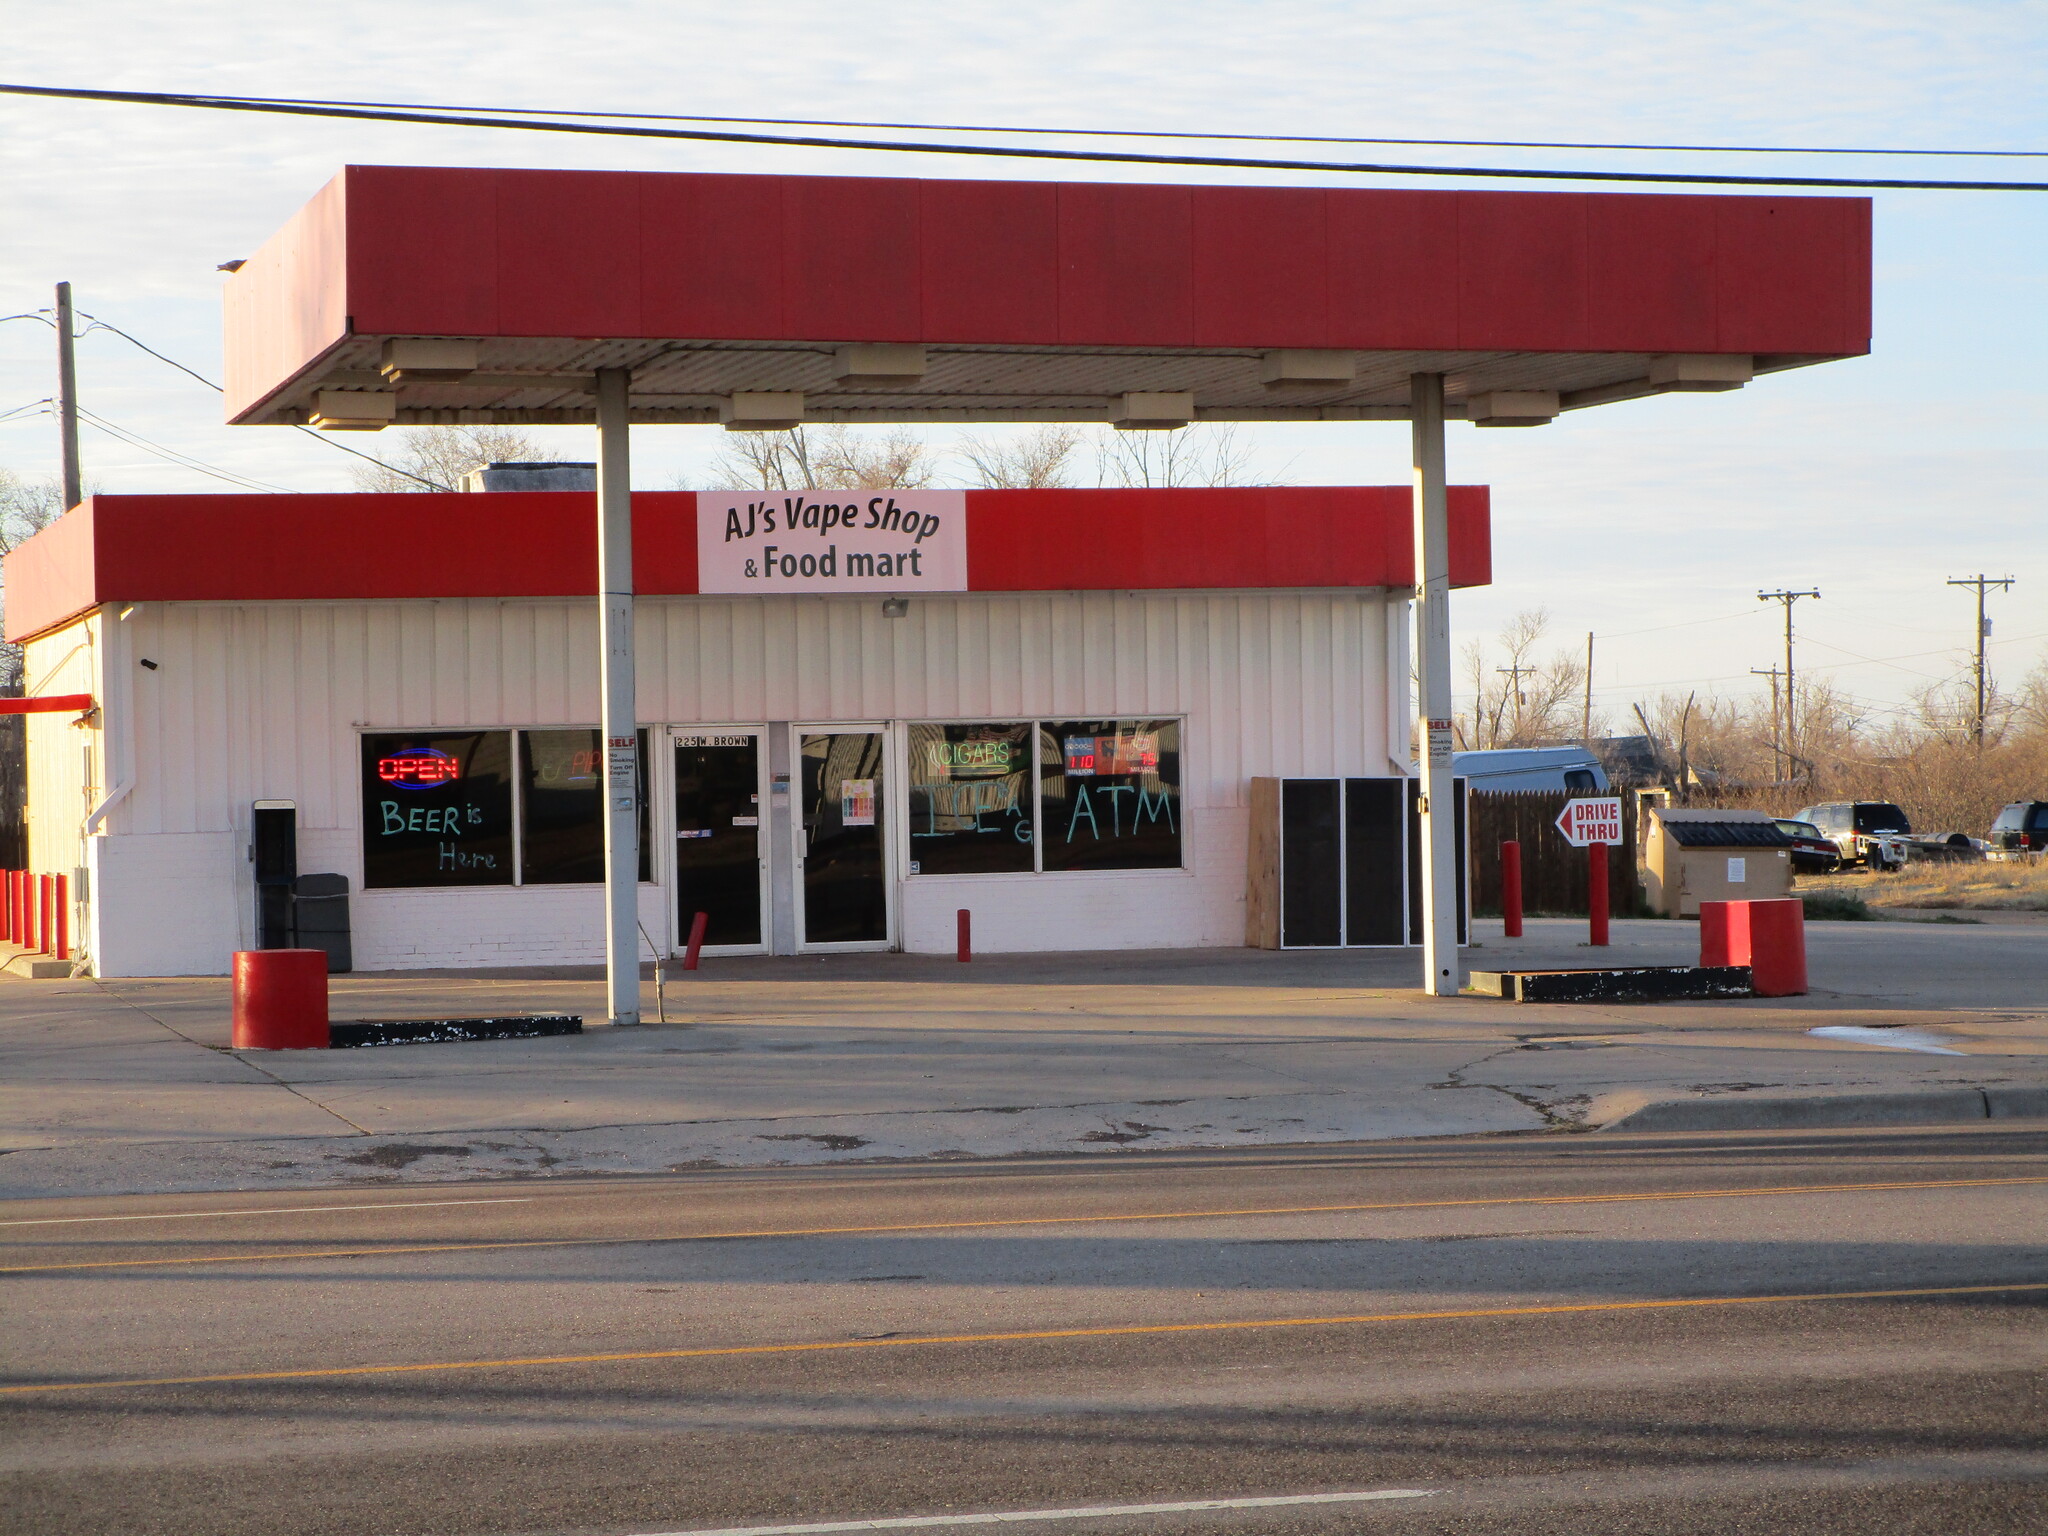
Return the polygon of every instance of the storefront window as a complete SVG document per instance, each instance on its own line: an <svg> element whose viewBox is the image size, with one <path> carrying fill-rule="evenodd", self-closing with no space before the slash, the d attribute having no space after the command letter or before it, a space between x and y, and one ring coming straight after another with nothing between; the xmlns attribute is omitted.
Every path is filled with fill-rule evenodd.
<svg viewBox="0 0 2048 1536"><path fill-rule="evenodd" d="M1043 822L1041 869L1055 871L1180 868L1182 863L1178 720L1046 722L1040 727L1038 751Z"/></svg>
<svg viewBox="0 0 2048 1536"><path fill-rule="evenodd" d="M986 724L913 724L908 728L910 872L926 874L1028 873L1034 869L1034 814L1031 778L1031 725L1027 722Z"/></svg>
<svg viewBox="0 0 2048 1536"><path fill-rule="evenodd" d="M365 888L507 885L513 883L513 794L510 731L366 734L361 740Z"/></svg>
<svg viewBox="0 0 2048 1536"><path fill-rule="evenodd" d="M558 730L521 730L519 736L521 811L520 881L524 884L600 883L604 880L603 757L597 729ZM646 794L640 795L640 881L650 879L651 857ZM641 785L647 778L647 732L639 732Z"/></svg>

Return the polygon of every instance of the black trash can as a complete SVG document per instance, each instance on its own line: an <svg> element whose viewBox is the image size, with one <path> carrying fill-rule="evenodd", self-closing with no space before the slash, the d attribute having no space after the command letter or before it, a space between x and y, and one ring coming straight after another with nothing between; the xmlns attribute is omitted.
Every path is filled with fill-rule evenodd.
<svg viewBox="0 0 2048 1536"><path fill-rule="evenodd" d="M295 947L322 950L327 954L329 975L351 972L352 962L347 876L322 872L300 876L294 881L292 906Z"/></svg>

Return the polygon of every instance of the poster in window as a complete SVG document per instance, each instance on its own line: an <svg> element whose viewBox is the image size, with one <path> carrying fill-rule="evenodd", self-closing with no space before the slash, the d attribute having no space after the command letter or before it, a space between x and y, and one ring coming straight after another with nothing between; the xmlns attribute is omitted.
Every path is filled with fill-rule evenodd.
<svg viewBox="0 0 2048 1536"><path fill-rule="evenodd" d="M1031 873L1035 827L1031 790L1032 730L1028 723L911 724L908 729L910 778L909 817L914 874Z"/></svg>
<svg viewBox="0 0 2048 1536"><path fill-rule="evenodd" d="M1178 720L1110 720L1044 723L1040 732L1039 761L1043 824L1040 835L1042 868L1048 871L1161 869L1182 867L1182 820Z"/></svg>
<svg viewBox="0 0 2048 1536"><path fill-rule="evenodd" d="M522 802L521 822L520 877L523 884L601 883L604 878L604 757L600 733L594 728L519 731ZM650 879L651 857L645 786L647 732L639 732L640 880Z"/></svg>
<svg viewBox="0 0 2048 1536"><path fill-rule="evenodd" d="M501 731L377 733L361 737L364 888L447 887L512 884L514 876L511 732Z"/></svg>
<svg viewBox="0 0 2048 1536"><path fill-rule="evenodd" d="M846 779L841 781L841 821L843 826L875 826L875 781L871 778L860 779Z"/></svg>

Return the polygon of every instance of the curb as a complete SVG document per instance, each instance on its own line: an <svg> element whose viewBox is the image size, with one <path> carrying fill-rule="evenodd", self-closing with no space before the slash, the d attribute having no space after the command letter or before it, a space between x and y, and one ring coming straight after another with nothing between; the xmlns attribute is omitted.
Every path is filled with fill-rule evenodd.
<svg viewBox="0 0 2048 1536"><path fill-rule="evenodd" d="M1995 1120L2048 1118L2048 1086L1995 1086L1900 1092L1791 1097L1725 1096L1655 1100L1629 1108L1598 1126L1601 1131L1673 1131L1752 1130L1936 1125Z"/></svg>

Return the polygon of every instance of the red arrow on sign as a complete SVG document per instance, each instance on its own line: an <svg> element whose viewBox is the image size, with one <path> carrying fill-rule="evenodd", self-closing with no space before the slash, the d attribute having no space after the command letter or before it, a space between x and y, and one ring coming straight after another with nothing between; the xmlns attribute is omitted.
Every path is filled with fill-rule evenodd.
<svg viewBox="0 0 2048 1536"><path fill-rule="evenodd" d="M1573 847L1584 847L1600 844L1617 845L1623 842L1621 804L1618 796L1573 800L1566 803L1555 825Z"/></svg>

